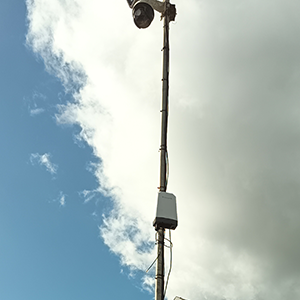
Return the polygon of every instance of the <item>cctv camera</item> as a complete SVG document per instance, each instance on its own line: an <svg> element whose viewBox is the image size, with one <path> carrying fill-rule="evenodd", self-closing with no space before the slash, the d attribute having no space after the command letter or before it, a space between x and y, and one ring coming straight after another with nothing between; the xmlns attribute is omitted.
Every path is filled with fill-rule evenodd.
<svg viewBox="0 0 300 300"><path fill-rule="evenodd" d="M166 6L164 2L161 2L157 0L127 0L129 7L132 8L132 13L134 21L134 22L138 28L146 28L150 25L154 18L154 10L155 10L161 13L164 13L166 9Z"/></svg>
<svg viewBox="0 0 300 300"><path fill-rule="evenodd" d="M143 2L138 2L133 8L132 13L135 25L139 28L146 28L150 25L154 18L154 11L152 7L152 6L147 3Z"/></svg>

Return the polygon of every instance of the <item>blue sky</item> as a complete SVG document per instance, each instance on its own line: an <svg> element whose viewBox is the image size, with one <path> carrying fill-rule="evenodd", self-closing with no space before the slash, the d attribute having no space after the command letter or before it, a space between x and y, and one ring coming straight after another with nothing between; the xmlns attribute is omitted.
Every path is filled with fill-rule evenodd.
<svg viewBox="0 0 300 300"><path fill-rule="evenodd" d="M148 275L144 272L155 258L155 232L151 224L155 216L159 168L162 24L157 13L149 29L139 30L135 26L126 0L70 0L3 0L0 5L0 65L1 69L0 94L1 155L0 162L0 298L5 300L26 299L82 299L111 298L154 299L150 292L154 282L154 269ZM299 2L275 0L195 0L185 1L177 0L177 18L170 26L170 107L168 138L168 155L170 163L168 190L177 196L178 226L172 235L173 249L173 266L167 292L169 300L177 295L189 300L283 300L299 300L300 296L300 154L300 88L300 35ZM169 252L166 251L166 271L168 267Z"/></svg>
<svg viewBox="0 0 300 300"><path fill-rule="evenodd" d="M129 297L133 299L151 299L150 293L141 290L139 281L129 276L130 272L125 268L122 274L118 257L111 253L100 237L98 227L102 222L101 215L109 209L110 205L107 199L97 193L93 201L84 204L84 197L79 193L85 190L94 190L97 186L97 182L92 172L87 170L91 162L99 161L93 154L91 148L82 142L80 146L73 141L79 130L77 126L58 126L54 118L57 104L64 104L71 96L66 94L59 80L45 71L43 61L34 54L26 45L25 36L27 31L26 8L24 1L5 0L0 2L0 36L1 40L0 53L1 76L0 85L0 137L1 141L0 174L0 296L4 300L28 299L103 299L107 297L114 299ZM58 166L52 173L38 161L30 159L33 154L43 155L48 153L51 164ZM37 115L31 115L31 111L37 108L41 109ZM65 194L65 204L61 206L60 199Z"/></svg>

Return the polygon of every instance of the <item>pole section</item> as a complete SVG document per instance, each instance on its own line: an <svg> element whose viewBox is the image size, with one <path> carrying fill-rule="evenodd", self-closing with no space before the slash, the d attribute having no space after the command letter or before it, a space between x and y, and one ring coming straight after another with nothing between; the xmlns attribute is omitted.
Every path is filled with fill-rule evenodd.
<svg viewBox="0 0 300 300"><path fill-rule="evenodd" d="M167 188L166 176L167 164L167 138L168 116L168 105L169 83L169 21L168 10L167 10L164 17L164 23L163 46L163 63L162 94L162 98L161 121L161 131L160 162L160 191L166 192ZM170 0L165 0L167 7Z"/></svg>
<svg viewBox="0 0 300 300"><path fill-rule="evenodd" d="M161 135L160 158L160 185L159 190L162 192L166 192L167 188L166 172L167 170L167 137L168 115L168 105L169 83L169 17L168 12L169 0L165 0L166 7L166 11L164 15L163 36L163 57L162 98L161 121ZM157 255L158 257L156 265L156 277L155 296L155 300L164 300L164 241L165 229L161 227L157 231Z"/></svg>
<svg viewBox="0 0 300 300"><path fill-rule="evenodd" d="M157 238L157 253L158 257L156 265L156 277L155 296L155 300L164 300L164 228L159 228L157 232L158 237Z"/></svg>

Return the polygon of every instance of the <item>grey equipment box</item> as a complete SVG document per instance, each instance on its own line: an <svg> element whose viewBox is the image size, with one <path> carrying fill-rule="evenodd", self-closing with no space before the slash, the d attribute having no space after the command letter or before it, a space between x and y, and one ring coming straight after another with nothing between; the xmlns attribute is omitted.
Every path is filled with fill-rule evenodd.
<svg viewBox="0 0 300 300"><path fill-rule="evenodd" d="M177 217L177 215L176 196L170 193L164 192L159 192L158 195L157 206L156 217L153 223L153 225L157 231L159 228L172 229L174 230L177 226L178 222Z"/></svg>

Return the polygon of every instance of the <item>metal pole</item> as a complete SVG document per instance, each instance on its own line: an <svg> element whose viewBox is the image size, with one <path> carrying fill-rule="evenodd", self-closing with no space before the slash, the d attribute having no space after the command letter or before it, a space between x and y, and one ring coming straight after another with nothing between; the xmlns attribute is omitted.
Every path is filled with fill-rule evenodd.
<svg viewBox="0 0 300 300"><path fill-rule="evenodd" d="M164 298L164 228L160 228L157 232L158 235L157 240L157 253L158 257L156 265L156 277L155 296L155 300L163 300Z"/></svg>
<svg viewBox="0 0 300 300"><path fill-rule="evenodd" d="M162 93L161 126L161 140L160 153L161 151L160 160L160 191L165 192L167 191L166 173L167 165L166 161L167 155L167 137L168 115L168 105L169 83L169 17L167 11L164 17L164 23L163 46L163 68L162 89ZM165 0L167 6L169 4L169 0Z"/></svg>
<svg viewBox="0 0 300 300"><path fill-rule="evenodd" d="M161 135L160 158L160 185L159 190L162 192L166 192L167 188L166 172L167 168L167 137L168 115L168 104L169 82L169 21L170 23L168 12L169 0L165 0L166 5L167 9L164 16L163 39L163 62L162 95L161 123ZM165 229L160 227L157 231L157 253L158 257L156 265L156 277L155 296L155 300L164 300L164 239Z"/></svg>

